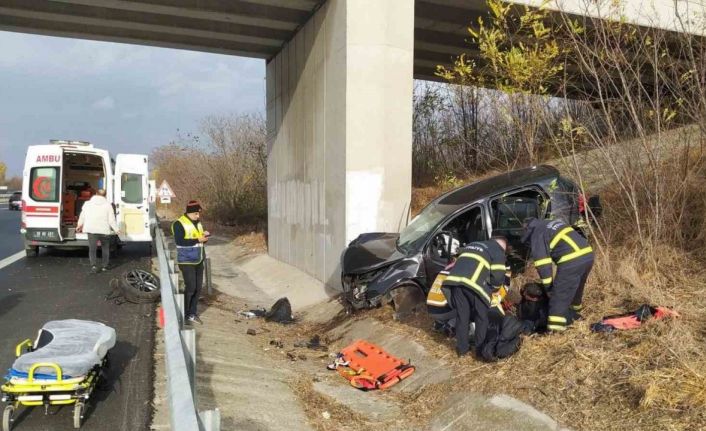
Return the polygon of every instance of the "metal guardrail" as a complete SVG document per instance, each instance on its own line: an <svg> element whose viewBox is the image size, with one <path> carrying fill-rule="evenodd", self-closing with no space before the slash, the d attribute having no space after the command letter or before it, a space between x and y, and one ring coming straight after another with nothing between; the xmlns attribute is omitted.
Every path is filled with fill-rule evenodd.
<svg viewBox="0 0 706 431"><path fill-rule="evenodd" d="M164 342L168 399L169 404L171 431L220 431L220 413L218 409L201 412L197 411L195 378L196 370L196 335L194 329L184 329L184 308L183 294L179 292L178 275L178 269L171 250L173 242L165 237L161 229L157 226L154 240L158 257L161 287L161 299L164 318Z"/></svg>

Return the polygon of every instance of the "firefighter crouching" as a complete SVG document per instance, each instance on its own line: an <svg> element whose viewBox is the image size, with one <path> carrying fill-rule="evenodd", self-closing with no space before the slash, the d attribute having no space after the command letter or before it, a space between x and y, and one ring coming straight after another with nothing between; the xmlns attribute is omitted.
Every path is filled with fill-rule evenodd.
<svg viewBox="0 0 706 431"><path fill-rule="evenodd" d="M501 294L506 278L506 264L505 251L507 244L506 238L496 237L488 241L470 243L462 249L453 267L448 269L448 275L442 274L443 281L439 283L435 282L427 299L430 313L437 322L451 323L455 328L457 354L464 355L470 350L469 329L470 322L474 322L474 345L476 356L483 360L492 361L509 356L519 349L519 334L522 326L511 316L505 316L501 303Z"/></svg>
<svg viewBox="0 0 706 431"><path fill-rule="evenodd" d="M428 312L434 323L433 329L444 334L449 337L455 336L455 330L457 314L455 309L450 306L451 295L449 287L442 287L443 281L449 276L449 270L453 267L454 263L453 262L437 275L432 286L427 295L426 303Z"/></svg>
<svg viewBox="0 0 706 431"><path fill-rule="evenodd" d="M526 221L525 233L521 241L529 244L533 261L538 272L544 289L549 299L549 307L546 328L550 331L564 331L572 322L580 317L584 287L594 262L594 254L592 249L585 238L561 220L550 220L530 219ZM552 263L556 264L556 274L554 277Z"/></svg>

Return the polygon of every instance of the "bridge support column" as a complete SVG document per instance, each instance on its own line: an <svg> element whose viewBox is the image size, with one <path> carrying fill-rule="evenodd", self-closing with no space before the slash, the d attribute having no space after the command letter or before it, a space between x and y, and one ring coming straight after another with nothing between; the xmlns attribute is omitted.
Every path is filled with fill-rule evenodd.
<svg viewBox="0 0 706 431"><path fill-rule="evenodd" d="M375 231L397 231L407 223L411 193L414 1L409 0L328 0L267 65L268 193L268 246L272 256L306 271L332 288L340 287L340 254L347 243L361 233Z"/></svg>

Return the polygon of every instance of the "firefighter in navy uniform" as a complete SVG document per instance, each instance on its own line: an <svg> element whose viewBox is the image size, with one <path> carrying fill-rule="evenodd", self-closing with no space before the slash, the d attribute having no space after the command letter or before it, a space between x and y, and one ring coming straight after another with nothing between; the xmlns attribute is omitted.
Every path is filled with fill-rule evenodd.
<svg viewBox="0 0 706 431"><path fill-rule="evenodd" d="M436 277L427 295L426 303L427 307L427 311L434 322L433 330L443 333L449 337L453 337L455 333L455 329L457 313L455 309L450 306L451 295L449 287L442 287L443 281L449 276L449 271L454 264L451 264L442 271Z"/></svg>
<svg viewBox="0 0 706 431"><path fill-rule="evenodd" d="M509 356L519 348L519 340L520 324L510 316L506 317L501 304L501 291L506 281L506 259L505 252L508 240L499 236L487 241L473 242L464 247L442 284L442 291L447 289L450 299L449 304L456 313L456 350L459 355L464 355L470 350L469 325L472 320L475 326L474 337L474 345L476 356L483 360L492 361ZM442 297L437 298L443 302Z"/></svg>
<svg viewBox="0 0 706 431"><path fill-rule="evenodd" d="M580 234L561 220L528 219L526 223L526 229L522 241L529 244L532 258L546 293L549 297L549 304L547 329L551 331L562 331L574 321L580 317L579 313L582 307L582 299L585 285L594 262L594 253L587 240ZM556 275L553 276L552 262L556 265Z"/></svg>

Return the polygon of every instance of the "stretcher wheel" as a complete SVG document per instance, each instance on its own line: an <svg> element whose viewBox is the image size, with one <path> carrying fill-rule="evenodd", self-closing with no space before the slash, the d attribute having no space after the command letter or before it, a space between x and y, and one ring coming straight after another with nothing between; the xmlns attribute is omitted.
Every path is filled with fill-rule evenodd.
<svg viewBox="0 0 706 431"><path fill-rule="evenodd" d="M73 424L75 429L79 429L81 426L85 409L85 406L83 402L77 402L75 405L73 413Z"/></svg>
<svg viewBox="0 0 706 431"><path fill-rule="evenodd" d="M12 405L7 405L4 410L3 415L3 431L10 431L12 427L13 420L13 416L15 411L15 407Z"/></svg>

